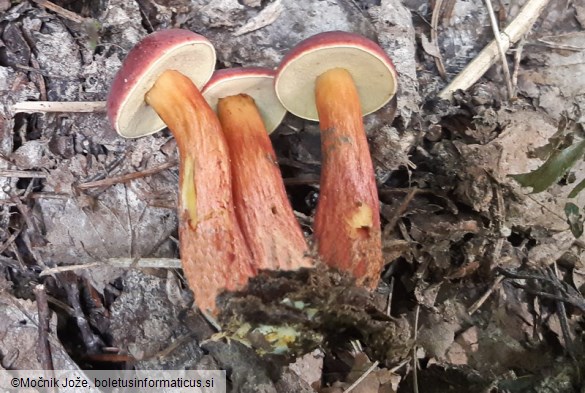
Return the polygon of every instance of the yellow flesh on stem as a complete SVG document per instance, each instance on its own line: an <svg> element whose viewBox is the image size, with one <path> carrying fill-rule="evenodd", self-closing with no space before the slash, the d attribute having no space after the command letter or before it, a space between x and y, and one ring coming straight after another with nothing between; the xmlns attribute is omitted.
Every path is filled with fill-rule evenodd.
<svg viewBox="0 0 585 393"><path fill-rule="evenodd" d="M197 194L194 182L183 182L180 192L180 196L182 201L182 205L187 209L191 222L195 223L198 221L197 212ZM189 179L195 177L194 168L194 164L192 158L186 157L183 162L182 165L184 172L184 178Z"/></svg>

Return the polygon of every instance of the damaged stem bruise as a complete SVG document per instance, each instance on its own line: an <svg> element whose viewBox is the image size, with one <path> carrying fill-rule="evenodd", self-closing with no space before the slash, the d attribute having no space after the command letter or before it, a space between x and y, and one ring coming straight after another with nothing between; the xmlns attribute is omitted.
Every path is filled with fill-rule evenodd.
<svg viewBox="0 0 585 393"><path fill-rule="evenodd" d="M351 272L356 278L358 283L372 288L376 286L383 266L379 209L379 202L372 162L363 125L359 96L353 80L349 72L341 68L334 68L324 73L317 78L315 90L321 133L321 144L323 157L321 173L319 200L315 220L315 237L319 253L324 262L343 271Z"/></svg>
<svg viewBox="0 0 585 393"><path fill-rule="evenodd" d="M254 259L255 267L259 269L290 270L311 266L311 262L307 255L307 246L302 232L288 199L274 150L254 100L245 93L220 99L217 108L219 119L230 150L233 179L234 198L237 217Z"/></svg>
<svg viewBox="0 0 585 393"><path fill-rule="evenodd" d="M188 78L176 71L166 71L159 78L153 87L146 95L146 100L168 126L177 141L181 164L180 169L179 188L181 195L179 199L179 220L180 250L183 269L188 282L195 295L196 303L200 309L214 313L216 309L215 302L216 296L224 290L240 289L255 272L252 266L252 259L238 224L234 210L228 152L218 119L199 91Z"/></svg>

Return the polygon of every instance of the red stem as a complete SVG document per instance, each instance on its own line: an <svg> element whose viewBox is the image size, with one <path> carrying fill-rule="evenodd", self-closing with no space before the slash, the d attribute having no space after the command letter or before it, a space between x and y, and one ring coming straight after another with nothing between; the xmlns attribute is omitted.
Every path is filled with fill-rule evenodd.
<svg viewBox="0 0 585 393"><path fill-rule="evenodd" d="M289 270L312 266L312 262L306 255L308 250L302 231L295 217L286 193L275 153L261 117L253 99L247 95L241 94L219 100L217 109L220 122L229 147L233 177L234 198L237 217L254 259L256 269Z"/></svg>
<svg viewBox="0 0 585 393"><path fill-rule="evenodd" d="M373 167L362 119L361 107L357 90L350 74L345 69L337 68L326 72L317 79L315 92L321 132L321 144L323 158L320 185L320 195L315 220L315 237L320 256L329 265L355 275L358 284L373 288L377 286L383 264L378 196Z"/></svg>
<svg viewBox="0 0 585 393"><path fill-rule="evenodd" d="M196 304L200 309L216 313L215 298L221 291L240 289L256 272L252 265L251 255L238 224L234 209L228 150L218 119L198 90L189 79L176 71L165 71L146 95L146 102L152 106L172 132L177 142L180 157L179 202L179 229L181 258L184 272L190 287L194 293Z"/></svg>

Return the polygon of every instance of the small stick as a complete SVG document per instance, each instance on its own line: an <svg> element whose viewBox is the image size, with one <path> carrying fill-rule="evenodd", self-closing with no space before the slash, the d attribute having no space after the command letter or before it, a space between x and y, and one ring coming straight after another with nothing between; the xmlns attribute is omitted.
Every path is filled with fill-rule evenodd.
<svg viewBox="0 0 585 393"><path fill-rule="evenodd" d="M107 264L111 266L120 267L156 268L163 269L181 269L181 260L172 258L107 258Z"/></svg>
<svg viewBox="0 0 585 393"><path fill-rule="evenodd" d="M402 367L407 364L410 360L411 359L407 358L405 359L394 367L389 370L391 373L395 373Z"/></svg>
<svg viewBox="0 0 585 393"><path fill-rule="evenodd" d="M492 40L476 57L472 62L468 64L451 83L440 92L439 97L442 99L450 99L454 91L461 90L466 90L478 80L495 62L499 55L496 41ZM514 20L504 30L502 34L503 41L502 43L504 51L508 51L510 44L516 42L530 29L550 0L529 0L520 11Z"/></svg>
<svg viewBox="0 0 585 393"><path fill-rule="evenodd" d="M176 350L180 347L182 347L193 341L195 339L195 335L193 332L183 335L174 341L168 346L157 352L152 354L147 354L143 356L140 360L160 359L165 359Z"/></svg>
<svg viewBox="0 0 585 393"><path fill-rule="evenodd" d="M401 204L389 222L386 227L388 227L391 231L395 227L398 221L406 210L414 197L418 193L418 188L414 188L410 189L408 193L404 198Z"/></svg>
<svg viewBox="0 0 585 393"><path fill-rule="evenodd" d="M37 248L32 246L32 243L30 237L32 235L41 233L38 227L37 222L33 219L31 209L27 205L23 204L20 199L15 199L15 204L21 215L23 217L27 227L27 229L21 233L23 234L22 238L30 253L34 258L39 266L46 267L43 259Z"/></svg>
<svg viewBox="0 0 585 393"><path fill-rule="evenodd" d="M25 264L21 254L17 246L16 248L15 243L11 243L9 246L11 250L14 254L15 255L19 265L20 265L20 269L18 270L25 271L27 270L27 265Z"/></svg>
<svg viewBox="0 0 585 393"><path fill-rule="evenodd" d="M64 18L72 21L78 23L82 23L87 19L80 16L66 9L61 7L50 1L46 0L31 0L35 3L41 6L54 12Z"/></svg>
<svg viewBox="0 0 585 393"><path fill-rule="evenodd" d="M10 235L10 237L4 243L0 245L0 254L2 254L16 239L20 233L21 233L22 229L18 229Z"/></svg>
<svg viewBox="0 0 585 393"><path fill-rule="evenodd" d="M536 40L538 42L528 43L529 45L538 46L542 46L554 49L562 50L579 52L584 51L585 47L581 46L569 45L560 44L552 42L547 41L545 38L540 38ZM564 35L560 35L561 37Z"/></svg>
<svg viewBox="0 0 585 393"><path fill-rule="evenodd" d="M104 305L100 295L98 291L91 284L89 279L83 278L84 285L85 285L88 291L89 296L95 308L102 313L106 318L110 318L110 313L108 309ZM102 346L102 351L104 350Z"/></svg>
<svg viewBox="0 0 585 393"><path fill-rule="evenodd" d="M106 173L98 173L88 178L83 181L84 183L87 182L99 180L103 180L105 178L124 161L128 159L129 153L128 151L127 153L122 155L114 160L113 162L106 165L105 170Z"/></svg>
<svg viewBox="0 0 585 393"><path fill-rule="evenodd" d="M519 42L516 48L516 50L514 56L514 66L512 74L512 85L513 89L514 97L516 96L516 91L518 83L518 76L520 67L521 57L522 54L525 41L523 37Z"/></svg>
<svg viewBox="0 0 585 393"><path fill-rule="evenodd" d="M140 178L149 176L163 171L174 167L177 165L177 161L170 161L155 167L136 172L131 173L119 176L96 181L88 182L77 185L77 188L83 190L92 188L103 187L107 187L116 184L120 183L124 183Z"/></svg>
<svg viewBox="0 0 585 393"><path fill-rule="evenodd" d="M37 81L40 94L40 98L44 101L47 100L47 93L46 84L42 74L36 73L32 74ZM38 62L35 56L33 56L35 55L31 56L30 61L33 66L33 68L40 71L40 67Z"/></svg>
<svg viewBox="0 0 585 393"><path fill-rule="evenodd" d="M379 364L379 361L375 361L372 365L372 366L367 369L358 379L345 390L344 389L343 393L348 393L355 389L370 373L372 373Z"/></svg>
<svg viewBox="0 0 585 393"><path fill-rule="evenodd" d="M394 277L392 277L390 283L387 300L387 304L386 313L389 317L391 314L391 307L393 294L394 286L394 281L395 283Z"/></svg>
<svg viewBox="0 0 585 393"><path fill-rule="evenodd" d="M106 112L106 102L102 101L90 102L92 101L84 102L73 101L69 102L45 101L25 101L16 103L12 107L14 113L45 113L66 112L64 113L73 112L86 112L90 113L97 112Z"/></svg>
<svg viewBox="0 0 585 393"><path fill-rule="evenodd" d="M36 298L38 313L38 317L39 325L38 323L39 341L39 352L41 367L45 370L54 370L54 368L49 339L50 325L50 309L49 311L47 296L44 285L40 284L33 289Z"/></svg>
<svg viewBox="0 0 585 393"><path fill-rule="evenodd" d="M85 354L84 359L95 362L118 363L132 363L136 361L134 357L128 354L104 353L100 353L96 354Z"/></svg>
<svg viewBox="0 0 585 393"><path fill-rule="evenodd" d="M502 63L504 77L506 84L508 92L508 98L511 99L513 98L513 88L510 74L509 67L506 56L506 50L504 49L504 45L502 41L497 19L496 18L491 2L491 0L485 0L486 8L487 8L494 36Z"/></svg>
<svg viewBox="0 0 585 393"><path fill-rule="evenodd" d="M498 276L494 282L486 292L471 306L469 308L467 311L469 315L471 315L477 311L485 302L489 297L495 290L497 288L504 278L505 277L501 275L499 276Z"/></svg>
<svg viewBox="0 0 585 393"><path fill-rule="evenodd" d="M63 285L66 292L68 300L74 312L76 322L82 337L82 339L89 353L98 353L100 349L104 344L102 340L98 336L93 333L80 304L80 293L76 276L70 272L64 281L63 279Z"/></svg>
<svg viewBox="0 0 585 393"><path fill-rule="evenodd" d="M75 316L73 308L64 302L51 296L47 296L48 300L48 303L59 308L64 311L67 315L73 318L75 317Z"/></svg>
<svg viewBox="0 0 585 393"><path fill-rule="evenodd" d="M420 309L420 305L417 303L415 311L414 333L413 358L413 389L414 393L419 393L418 380L418 373L417 371L418 367L417 348L416 341L418 337L418 328Z"/></svg>
<svg viewBox="0 0 585 393"><path fill-rule="evenodd" d="M444 79L446 79L446 71L440 51L437 39L437 32L440 15L441 14L442 2L444 0L437 0L434 7L431 20L431 44L435 47L437 56L434 57L436 66L440 75Z"/></svg>
<svg viewBox="0 0 585 393"><path fill-rule="evenodd" d="M199 311L202 316L211 327L217 331L215 332L221 332L222 330L221 326L218 321L214 318L215 317L206 311L199 309Z"/></svg>
<svg viewBox="0 0 585 393"><path fill-rule="evenodd" d="M177 269L181 269L181 263L179 259L165 258L110 258L103 262L95 262L86 264L62 266L45 269L40 273L40 277L54 274L78 270L98 267L137 268L154 268Z"/></svg>
<svg viewBox="0 0 585 393"><path fill-rule="evenodd" d="M48 174L41 172L34 171L14 170L0 170L0 177L26 178L46 178Z"/></svg>
<svg viewBox="0 0 585 393"><path fill-rule="evenodd" d="M566 309L565 305L563 301L557 300L555 302L558 316L565 344L565 348L569 355L573 360L576 360L576 355L573 346L573 342L571 337L570 330L568 325ZM556 261L553 263L554 271L550 271L550 275L556 279L560 281L560 275ZM554 287L553 290L555 296L562 296L560 289L558 287Z"/></svg>

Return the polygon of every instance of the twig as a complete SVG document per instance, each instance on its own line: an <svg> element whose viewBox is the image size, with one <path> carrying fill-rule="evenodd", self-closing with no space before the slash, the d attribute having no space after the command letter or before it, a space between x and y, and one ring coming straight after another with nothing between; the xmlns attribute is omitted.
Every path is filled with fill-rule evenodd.
<svg viewBox="0 0 585 393"><path fill-rule="evenodd" d="M100 295L98 291L93 287L88 278L83 278L84 284L88 291L89 298L93 304L94 308L100 313L104 315L106 318L110 318L110 313L108 309L104 305ZM104 350L102 346L102 351Z"/></svg>
<svg viewBox="0 0 585 393"><path fill-rule="evenodd" d="M38 327L39 337L39 351L41 367L45 370L54 370L51 348L49 340L50 324L50 309L49 311L47 296L44 285L40 284L35 286L33 291L35 295L38 312L38 319L39 323Z"/></svg>
<svg viewBox="0 0 585 393"><path fill-rule="evenodd" d="M103 262L95 262L86 264L62 266L45 269L40 273L40 277L44 276L78 270L87 269L98 267L135 268L154 268L177 269L181 269L181 263L179 259L165 258L110 258Z"/></svg>
<svg viewBox="0 0 585 393"><path fill-rule="evenodd" d="M20 266L20 271L26 271L27 269L27 265L25 264L21 254L17 246L16 248L15 243L11 243L9 247L16 257L16 259L18 262Z"/></svg>
<svg viewBox="0 0 585 393"><path fill-rule="evenodd" d="M444 89L440 92L439 97L443 99L450 99L454 91L461 90L465 90L475 83L495 62L499 55L496 41L492 40L465 69L463 69L455 79ZM514 20L504 30L502 34L504 51L508 50L511 44L516 42L530 29L550 0L529 0L520 11Z"/></svg>
<svg viewBox="0 0 585 393"><path fill-rule="evenodd" d="M475 313L485 302L500 284L503 280L504 276L501 275L496 278L494 282L486 292L473 304L469 307L467 311L469 315L471 315Z"/></svg>
<svg viewBox="0 0 585 393"><path fill-rule="evenodd" d="M24 242L27 247L29 252L34 258L39 266L46 267L43 259L37 248L33 244L30 238L30 235L40 236L41 231L39 229L35 220L33 219L31 211L29 207L21 202L20 199L16 199L15 204L25 221L27 229L22 232L22 238Z"/></svg>
<svg viewBox="0 0 585 393"><path fill-rule="evenodd" d="M405 359L399 363L394 367L388 370L392 373L396 373L396 371L397 371L409 362L410 362L410 358L407 358Z"/></svg>
<svg viewBox="0 0 585 393"><path fill-rule="evenodd" d="M21 232L23 230L19 229L18 229L10 235L10 236L4 243L0 245L0 254L4 252L16 239Z"/></svg>
<svg viewBox="0 0 585 393"><path fill-rule="evenodd" d="M105 178L115 169L123 162L127 160L130 154L130 150L125 153L117 158L111 163L107 164L105 168L105 173L98 173L88 178L83 180L83 183L95 181L99 180L103 180Z"/></svg>
<svg viewBox="0 0 585 393"><path fill-rule="evenodd" d="M102 340L96 335L92 331L88 321L87 320L81 306L79 296L80 295L77 278L73 273L68 273L63 281L63 285L66 292L68 300L74 312L76 322L81 334L83 341L89 353L98 353L100 349L104 344Z"/></svg>
<svg viewBox="0 0 585 393"><path fill-rule="evenodd" d="M37 80L39 92L40 92L40 99L44 101L47 100L47 93L46 84L42 74L38 73L34 73L33 75L36 80ZM31 55L30 60L31 64L32 64L34 69L36 69L40 71L40 66L37 60L35 55Z"/></svg>
<svg viewBox="0 0 585 393"><path fill-rule="evenodd" d="M64 302L52 296L47 296L48 303L59 308L64 311L67 315L73 318L75 317L74 309Z"/></svg>
<svg viewBox="0 0 585 393"><path fill-rule="evenodd" d="M360 377L345 390L344 389L343 393L348 393L355 389L370 373L372 373L379 364L379 361L375 361Z"/></svg>
<svg viewBox="0 0 585 393"><path fill-rule="evenodd" d="M521 58L525 41L523 37L519 42L516 48L514 55L514 66L512 74L512 84L514 95L515 97L516 95L516 91L518 83L518 78L520 66Z"/></svg>
<svg viewBox="0 0 585 393"><path fill-rule="evenodd" d="M92 188L103 187L107 187L116 184L120 183L124 183L140 178L150 176L168 169L175 167L178 163L175 161L170 161L155 167L136 172L131 173L119 176L96 181L88 182L77 185L77 188L83 190Z"/></svg>
<svg viewBox="0 0 585 393"><path fill-rule="evenodd" d="M398 221L406 210L414 197L418 193L418 188L414 188L410 189L408 193L404 198L397 210L386 226L390 230L394 229Z"/></svg>
<svg viewBox="0 0 585 393"><path fill-rule="evenodd" d="M556 211L551 208L535 198L533 195L527 194L529 195L525 195L535 203L539 205L541 209L545 210L556 217L564 222L566 221L566 217L563 216Z"/></svg>
<svg viewBox="0 0 585 393"><path fill-rule="evenodd" d="M217 332L221 332L222 330L220 323L209 313L206 311L199 309L198 310L207 323Z"/></svg>
<svg viewBox="0 0 585 393"><path fill-rule="evenodd" d="M194 333L192 332L181 336L178 338L165 348L152 354L147 354L139 360L161 359L165 359L167 357L180 347L183 347L196 338Z"/></svg>
<svg viewBox="0 0 585 393"><path fill-rule="evenodd" d="M492 5L490 0L485 0L486 8L487 8L494 36L502 63L504 77L506 84L508 92L508 98L511 99L513 98L513 88L508 64L506 56L506 50L502 41L500 31L498 26L498 22L494 13Z"/></svg>
<svg viewBox="0 0 585 393"><path fill-rule="evenodd" d="M446 79L446 71L441 54L438 43L437 34L438 25L442 7L443 0L437 0L435 3L432 15L431 22L431 43L435 48L436 57L434 56L436 66L440 75L444 79Z"/></svg>
<svg viewBox="0 0 585 393"><path fill-rule="evenodd" d="M363 347L360 341L358 340L350 340L350 344L352 348L352 350L351 352L353 356L358 356L356 355L363 352Z"/></svg>
<svg viewBox="0 0 585 393"><path fill-rule="evenodd" d="M386 313L389 317L391 314L391 307L395 280L394 277L392 277L390 283L389 289L388 291L387 304Z"/></svg>
<svg viewBox="0 0 585 393"><path fill-rule="evenodd" d="M52 74L51 74L43 70L36 68L19 64L12 64L11 67L29 72L51 78L58 79L66 79L68 78L63 76ZM46 99L42 99L43 102Z"/></svg>
<svg viewBox="0 0 585 393"><path fill-rule="evenodd" d="M80 16L51 2L47 0L31 0L35 3L41 6L54 12L64 18L72 21L77 23L81 23L85 22L86 18Z"/></svg>
<svg viewBox="0 0 585 393"><path fill-rule="evenodd" d="M417 348L416 342L418 334L418 327L420 310L420 306L418 303L416 306L415 312L414 335L413 356L413 389L414 393L419 393L418 380L418 376L417 369L418 367Z"/></svg>
<svg viewBox="0 0 585 393"><path fill-rule="evenodd" d="M570 357L574 360L576 360L576 356L575 352L573 348L573 344L568 324L566 310L565 305L563 301L558 300L555 302L556 306L558 315L562 333L564 338L565 347ZM556 262L553 263L554 271L550 271L550 275L554 277L555 279L560 281L560 276ZM552 289L556 296L561 296L561 291L556 287Z"/></svg>
<svg viewBox="0 0 585 393"><path fill-rule="evenodd" d="M75 101L67 102L43 101L25 101L14 104L12 107L13 113L43 113L66 112L64 113L73 112L106 112L106 101L88 102L73 102Z"/></svg>
<svg viewBox="0 0 585 393"><path fill-rule="evenodd" d="M110 258L106 260L107 265L118 267L129 267L148 268L171 269L181 269L181 260L172 258Z"/></svg>
<svg viewBox="0 0 585 393"><path fill-rule="evenodd" d="M132 356L128 354L106 353L100 353L96 354L88 354L84 355L84 359L85 359L91 362L110 363L133 363L137 360Z"/></svg>
<svg viewBox="0 0 585 393"><path fill-rule="evenodd" d="M536 43L528 43L528 45L537 46L542 46L553 49L578 52L584 51L585 47L565 44L560 44L548 41L543 38L539 38Z"/></svg>
<svg viewBox="0 0 585 393"><path fill-rule="evenodd" d="M519 279L524 279L548 282L554 289L558 289L560 291L560 295L533 289L525 285L513 281L513 285L524 290L529 294L542 297L543 298L568 303L578 308L585 313L585 299L582 294L572 287L565 283L558 280L554 274L548 274L547 276L531 273L510 271L503 268L497 268L500 273L508 278Z"/></svg>
<svg viewBox="0 0 585 393"><path fill-rule="evenodd" d="M48 175L42 172L31 171L17 170L0 170L0 177L26 178L46 178Z"/></svg>

